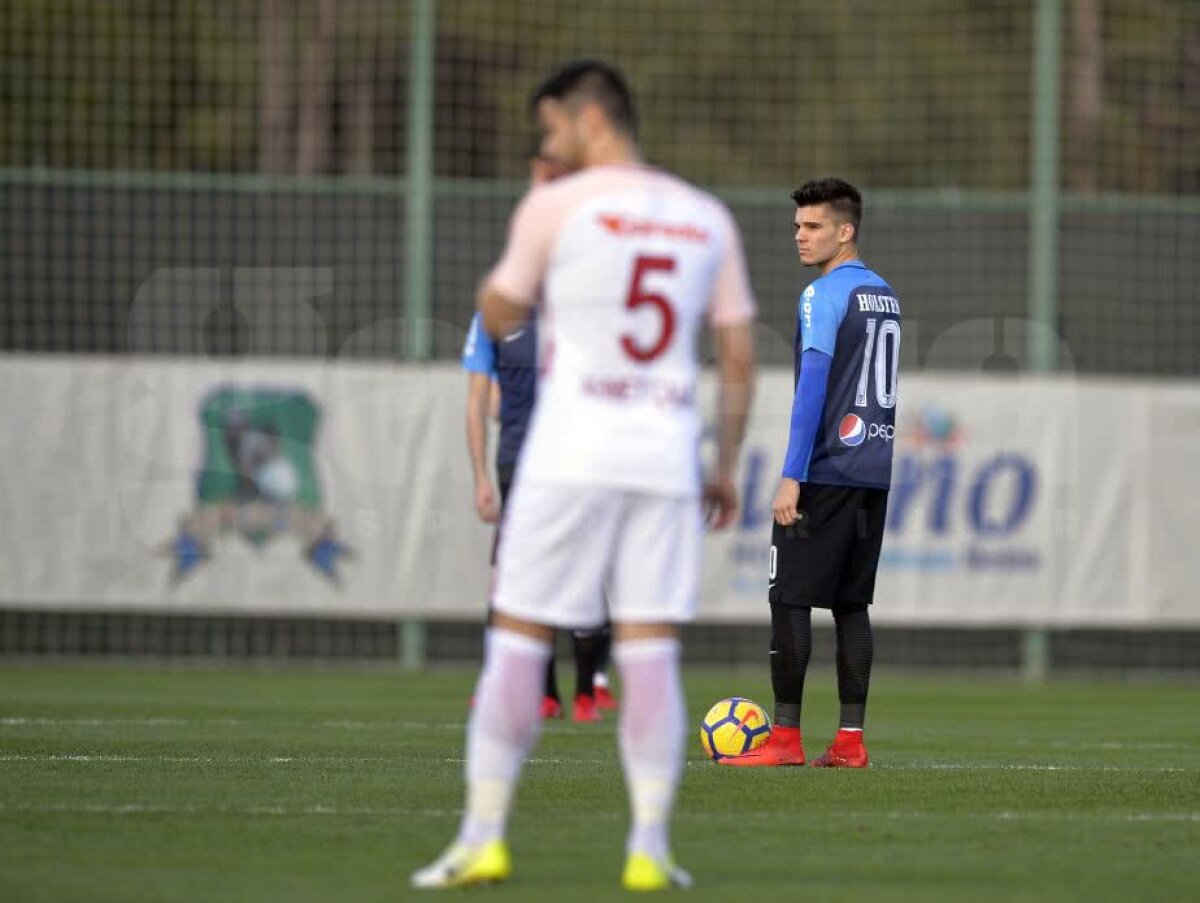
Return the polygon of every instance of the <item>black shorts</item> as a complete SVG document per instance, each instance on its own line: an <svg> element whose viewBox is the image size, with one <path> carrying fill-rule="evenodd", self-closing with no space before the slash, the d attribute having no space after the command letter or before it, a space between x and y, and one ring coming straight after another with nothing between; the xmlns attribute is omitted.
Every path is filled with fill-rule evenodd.
<svg viewBox="0 0 1200 903"><path fill-rule="evenodd" d="M498 546L503 525L503 516L507 500L515 474L515 465L510 467L498 468L498 486L500 497L500 516L494 533L490 559L490 564L495 565L497 556Z"/></svg>
<svg viewBox="0 0 1200 903"><path fill-rule="evenodd" d="M515 475L515 465L503 467L498 467L497 473L498 481L497 479L500 496L502 509L507 500Z"/></svg>
<svg viewBox="0 0 1200 903"><path fill-rule="evenodd" d="M803 607L840 608L871 604L885 525L888 491L881 489L802 484L799 508L807 514L802 523L791 528L773 524L768 601Z"/></svg>

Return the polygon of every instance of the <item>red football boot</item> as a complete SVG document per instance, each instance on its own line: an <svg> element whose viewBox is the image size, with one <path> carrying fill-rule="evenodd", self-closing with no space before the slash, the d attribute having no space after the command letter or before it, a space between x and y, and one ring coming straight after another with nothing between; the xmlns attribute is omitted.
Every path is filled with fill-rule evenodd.
<svg viewBox="0 0 1200 903"><path fill-rule="evenodd" d="M562 706L559 700L552 696L544 696L540 708L540 713L543 720L561 718L563 715Z"/></svg>
<svg viewBox="0 0 1200 903"><path fill-rule="evenodd" d="M833 768L867 768L869 764L869 757L863 741L863 731L845 730L840 729L826 752L812 763L812 767Z"/></svg>
<svg viewBox="0 0 1200 903"><path fill-rule="evenodd" d="M762 767L803 766L806 760L802 742L801 728L797 727L789 727L773 726L767 742L757 749L743 755L718 759L719 763L723 765L742 767Z"/></svg>
<svg viewBox="0 0 1200 903"><path fill-rule="evenodd" d="M616 710L618 707L617 701L607 686L596 685L594 691L594 695L596 707L601 710Z"/></svg>
<svg viewBox="0 0 1200 903"><path fill-rule="evenodd" d="M601 721L602 717L594 697L580 692L574 697L572 719L576 723L592 723Z"/></svg>

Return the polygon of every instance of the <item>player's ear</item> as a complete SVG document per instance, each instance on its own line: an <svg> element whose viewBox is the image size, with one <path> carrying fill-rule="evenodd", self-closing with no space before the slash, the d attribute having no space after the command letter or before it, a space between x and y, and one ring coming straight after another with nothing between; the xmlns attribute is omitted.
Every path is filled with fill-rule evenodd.
<svg viewBox="0 0 1200 903"><path fill-rule="evenodd" d="M600 133L607 125L607 117L602 107L597 103L589 101L583 103L578 112L578 119L583 128L584 134L588 136L594 136Z"/></svg>
<svg viewBox="0 0 1200 903"><path fill-rule="evenodd" d="M857 234L857 230L853 223L847 221L842 223L839 228L839 240L843 243L848 243L855 240Z"/></svg>

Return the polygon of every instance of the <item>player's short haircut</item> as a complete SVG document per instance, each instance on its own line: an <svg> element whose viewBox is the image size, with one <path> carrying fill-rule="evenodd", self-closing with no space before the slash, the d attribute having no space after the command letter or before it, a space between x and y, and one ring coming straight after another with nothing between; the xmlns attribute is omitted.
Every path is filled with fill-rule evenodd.
<svg viewBox="0 0 1200 903"><path fill-rule="evenodd" d="M580 59L566 63L548 77L533 93L530 100L530 108L534 110L542 99L551 99L575 107L586 102L596 102L604 111L611 124L622 133L632 136L636 133L636 112L632 94L622 73L610 64L594 59Z"/></svg>
<svg viewBox="0 0 1200 903"><path fill-rule="evenodd" d="M859 236L863 208L861 194L852 184L838 178L828 177L806 182L792 193L791 197L798 207L829 204L836 214L854 226L856 242Z"/></svg>

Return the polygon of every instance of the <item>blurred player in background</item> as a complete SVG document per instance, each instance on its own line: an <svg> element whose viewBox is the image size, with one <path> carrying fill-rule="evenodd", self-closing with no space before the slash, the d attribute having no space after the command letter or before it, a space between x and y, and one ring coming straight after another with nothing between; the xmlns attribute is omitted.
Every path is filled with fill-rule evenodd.
<svg viewBox="0 0 1200 903"><path fill-rule="evenodd" d="M474 476L476 511L484 523L498 523L509 492L535 400L537 371L536 315L531 315L521 328L497 343L481 327L479 314L474 315L463 350L462 363L468 374L466 429ZM600 721L600 710L617 707L604 673L611 636L607 625L598 630L572 631L576 665L576 688L572 716L575 722ZM492 483L486 458L488 420L492 405L492 389L498 384L500 432L496 463L499 498ZM555 660L552 653L547 662L541 712L543 718L561 717L562 708L557 685ZM536 155L532 161L532 184L536 186L561 173L552 161Z"/></svg>
<svg viewBox="0 0 1200 903"><path fill-rule="evenodd" d="M868 609L872 602L891 478L901 323L900 303L886 282L859 260L857 246L862 213L861 195L851 184L832 178L810 181L793 193L795 238L802 265L819 267L821 275L801 295L795 340L796 382L789 441L779 489L774 499L769 593L772 629L770 663L775 702L774 724L768 742L753 753L721 761L731 767L804 765L800 719L804 682L812 645L811 608L831 608L836 628L836 663L841 710L839 731L825 754L813 762L813 766L863 768L869 765L863 730L874 643Z"/></svg>
<svg viewBox="0 0 1200 903"><path fill-rule="evenodd" d="M617 736L633 815L622 882L627 889L654 890L691 883L670 854L668 824L684 760L685 709L679 671L679 625L693 617L698 595L705 508L714 528L728 526L737 511L734 469L753 386L753 301L738 229L727 209L708 194L643 163L636 140L633 101L620 73L602 62L582 61L568 64L548 79L533 96L546 154L576 173L532 189L515 210L504 255L481 287L479 304L484 326L492 335L506 336L521 328L540 293L542 349L538 400L516 479L499 554L493 618L468 734L466 808L456 840L438 860L412 875L416 887L437 888L504 880L512 870L505 834L512 795L525 756L537 739L542 676L555 626L603 623L606 593L623 693ZM698 329L706 319L713 329L720 374L720 422L716 471L702 487L698 445L702 425L696 402Z"/></svg>

